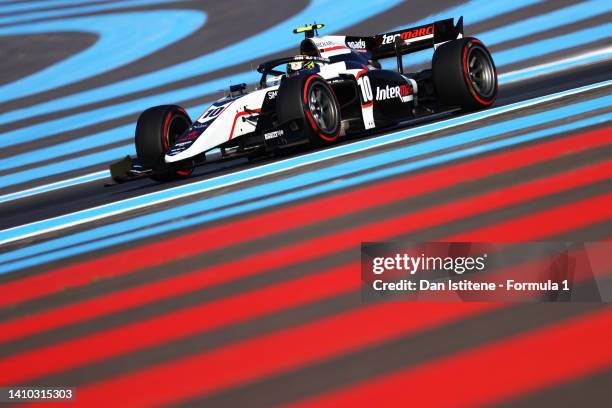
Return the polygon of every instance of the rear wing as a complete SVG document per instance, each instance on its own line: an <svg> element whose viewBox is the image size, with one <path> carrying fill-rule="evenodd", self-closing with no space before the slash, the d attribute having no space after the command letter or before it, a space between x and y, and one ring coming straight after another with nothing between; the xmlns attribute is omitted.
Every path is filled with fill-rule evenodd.
<svg viewBox="0 0 612 408"><path fill-rule="evenodd" d="M435 48L442 43L463 37L463 17L460 17L456 25L453 22L453 18L437 21L432 23L368 37L346 37L347 44L357 44L358 43L365 44L373 59L380 59L394 57L423 50L429 48Z"/></svg>

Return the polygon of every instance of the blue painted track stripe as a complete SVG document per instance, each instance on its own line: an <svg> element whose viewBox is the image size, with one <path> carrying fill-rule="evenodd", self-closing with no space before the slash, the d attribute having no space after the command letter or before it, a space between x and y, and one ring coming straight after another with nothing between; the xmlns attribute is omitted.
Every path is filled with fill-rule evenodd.
<svg viewBox="0 0 612 408"><path fill-rule="evenodd" d="M0 171L37 162L42 157L48 159L83 151L85 146L92 148L122 141L133 141L135 124L129 124L100 132L81 138L16 155L0 160ZM13 184L37 179L41 174L50 175L56 174L56 168L54 163L19 172L15 172L8 176L0 176L0 188ZM77 169L116 159L118 156L111 156L106 154L101 161L96 161L89 155L83 155L71 162L63 161L58 163L66 163L69 169ZM186 108L192 118L199 116L209 105L209 103ZM130 144L126 151L121 156L135 153L134 146Z"/></svg>
<svg viewBox="0 0 612 408"><path fill-rule="evenodd" d="M551 63L547 63L515 71L505 73L499 76L499 84L505 84L512 83L535 77L546 75L550 73L585 65L601 62L612 59L612 46L592 52L583 55L569 58Z"/></svg>
<svg viewBox="0 0 612 408"><path fill-rule="evenodd" d="M159 222L172 217L187 216L195 211L208 210L269 194L280 193L296 186L307 186L313 182L348 175L358 169L367 169L382 163L389 163L402 158L411 157L470 142L485 139L498 134L553 120L557 118L608 106L612 103L612 96L609 96L562 108L492 125L471 131L409 146L402 148L318 170L314 172L219 196L188 205L152 214L43 243L2 255L0 259L4 262L23 256L30 256L43 251L53 250L68 245L72 245L114 234L118 231L122 231L122 235L132 229ZM204 184L218 184L220 179L225 179L225 185L232 181L232 177L238 175L238 181L248 177L247 173L265 170L264 174L277 170L282 170L282 165L288 168L318 160L324 160L327 153L331 153L331 157L338 156L344 148L350 151L361 150L374 142L374 146L409 137L420 129L411 129L384 136L311 154L253 169L144 196L36 223L0 232L3 241L26 235L32 232L53 228L53 224L71 225L85 218L92 218L98 216L95 212L106 211L109 215L126 206L137 206L138 200L145 199L147 203L159 202L170 192L169 200L185 194L190 188L194 194L208 188Z"/></svg>
<svg viewBox="0 0 612 408"><path fill-rule="evenodd" d="M339 146L250 169L161 191L110 204L104 206L65 216L59 218L66 220L67 217L86 218L97 216L99 212L111 212L122 207L135 207L170 197L175 197L195 191L201 191L206 188L215 187L252 177L258 177L264 174L302 164L326 159L368 148L382 144L402 140L413 135L443 129L493 115L518 109L529 104L551 99L550 96L483 111L477 112L463 117L459 117L377 137L372 139L362 140L343 146ZM576 90L557 93L555 96L570 95L581 90L586 90L611 84L612 80L591 86L583 87ZM16 232L0 231L0 241L1 243ZM39 223L31 224L29 228L35 231L39 229L47 229ZM45 222L57 223L60 219L50 220ZM23 231L20 235L27 233L27 231Z"/></svg>
<svg viewBox="0 0 612 408"><path fill-rule="evenodd" d="M588 126L609 122L612 118L612 114L607 114L511 138L489 143L468 149L457 151L395 167L391 167L365 175L313 187L303 190L240 205L213 213L208 213L191 218L157 226L143 230L136 230L124 233L115 233L120 230L118 225L114 234L102 239L59 249L52 253L50 249L41 250L39 255L25 255L15 261L3 263L0 267L0 274L5 274L16 270L34 266L132 241L228 217L255 211L272 206L290 202L381 178L416 170L426 167L514 145L555 135L562 132L572 131ZM48 246L44 243L42 247Z"/></svg>
<svg viewBox="0 0 612 408"><path fill-rule="evenodd" d="M290 167L300 164L323 160L343 154L348 154L352 152L373 147L382 144L402 140L411 135L443 129L498 114L515 110L527 106L567 95L571 95L583 91L603 87L612 84L612 80L584 87L573 90L561 92L551 95L509 105L478 112L462 117L458 117L438 122L431 123L426 125L389 134L366 140L361 140L348 145L339 146L274 163L243 171L170 189L127 200L123 203L129 206L136 205L140 202L147 203L159 199L163 199L165 195L176 196L187 193L191 190L199 191L210 186L211 182L223 184L234 179L238 180L262 174L269 173L285 166ZM0 231L0 243L5 239ZM123 205L121 204L108 204L112 205ZM83 218L90 215L82 215Z"/></svg>
<svg viewBox="0 0 612 408"><path fill-rule="evenodd" d="M5 170L13 167L35 163L41 157L51 158L78 152L85 146L89 148L98 147L103 145L131 139L133 124L101 132L71 141L17 155L0 160L0 170ZM6 176L0 177L0 188L37 179L41 174L52 175L114 160L117 157L135 153L133 147L129 146L115 149L74 159L38 167L20 172L16 172ZM105 113L115 116L120 113L124 114L135 104L146 106L154 106L168 100L176 100L174 93L179 91L172 91L167 93L100 109L75 115L73 125L63 129L68 130L82 126L90 118L103 119ZM62 122L67 120L64 118L16 130L3 135L10 145L20 140L18 135L26 132L30 134L39 134L48 128L56 128L53 122ZM213 81L202 86L191 87L194 94L201 94L207 91L199 89L200 87L213 88L220 86L220 81ZM255 76L247 73L244 77L239 76L235 79L239 82L253 80ZM554 69L555 65L540 69L540 73ZM117 153L117 149L121 149L118 156L111 156ZM523 72L523 78L531 74Z"/></svg>
<svg viewBox="0 0 612 408"><path fill-rule="evenodd" d="M94 103L148 89L154 84L159 86L191 77L211 72L267 55L272 51L295 47L296 36L291 31L297 26L302 25L305 21L324 20L336 30L341 30L389 9L401 2L401 0L372 0L365 2L361 0L313 0L303 10L265 31L248 37L236 43L201 56L160 70L61 98L37 106L46 106L45 112L50 112L82 106L89 103ZM15 99L11 95L0 94L0 101Z"/></svg>
<svg viewBox="0 0 612 408"><path fill-rule="evenodd" d="M408 27L413 27L418 25L427 24L437 20L452 18L457 18L464 15L464 23L468 25L477 23L503 14L515 11L519 9L534 5L542 2L542 0L503 1L479 0L470 0L454 7L448 8L440 12L428 16L420 20L411 22L391 29L386 31L393 31Z"/></svg>
<svg viewBox="0 0 612 408"><path fill-rule="evenodd" d="M21 139L17 139L20 135L27 134L32 136L29 140L33 141L83 127L139 112L149 107L193 98L215 92L226 86L231 78L237 83L243 82L252 83L258 80L261 75L256 72L245 72L196 85L166 92L104 107L67 116L33 125L27 126L0 134L0 146L7 147L20 143ZM114 140L104 140L105 143L112 143ZM94 147L95 142L87 145L87 147ZM6 160L2 160L2 168Z"/></svg>
<svg viewBox="0 0 612 408"><path fill-rule="evenodd" d="M71 141L17 155L0 160L0 170L5 170L17 166L35 163L41 157L51 158L73 153L83 150L84 144L89 148L122 141L130 141L133 136L133 125L127 125L101 132ZM116 160L120 157L134 154L134 146L128 145L93 154L86 154L74 159L37 167L19 172L14 172L5 176L0 176L0 188L34 180L42 174L49 176L79 169L85 167ZM536 68L536 71L523 70L512 76L500 75L500 85L508 81L515 81L555 71L564 68L568 65L575 65L593 60L593 56ZM194 117L201 112L206 105L200 105L189 109L190 116ZM607 53L597 59L606 59L610 57L610 53ZM147 106L152 106L158 104L149 102ZM238 77L240 83L246 78Z"/></svg>
<svg viewBox="0 0 612 408"><path fill-rule="evenodd" d="M0 115L0 124L61 110L73 108L87 104L100 101L132 92L148 88L152 82L158 85L168 82L168 78L174 78L174 73L168 72L166 78L149 79L152 81L126 92L122 87L113 84L103 87L71 95ZM454 14L468 13L473 21L490 18L502 13L515 10L538 2L541 0L524 0L499 3L492 7L493 1L475 0L456 8L452 8L439 15L430 16L427 21L438 18L445 18ZM218 79L205 90L200 90L196 93L187 93L174 99L167 97L163 102L185 100L193 97L212 92L227 85L232 80L236 82L254 82L254 78L238 78L238 76L253 74L249 72ZM265 55L272 48L278 49L287 48L291 46L287 41L277 45L268 36L261 41L266 40L265 52L260 53L261 44L252 44L247 54L242 48L242 56L248 55L252 58ZM207 54L207 61L196 68L209 67L209 64L216 64L217 69L223 68L228 64L228 60L214 60ZM337 30L341 30L346 24L339 26L335 16L329 16L326 20L328 25L332 26ZM312 10L306 10L294 19L300 21L309 21L305 18ZM150 102L133 109L134 113L156 103ZM225 48L214 52L213 56L223 55ZM274 28L276 36L287 37L288 31L282 35ZM366 17L382 10L370 10ZM188 87L183 90L188 92L194 87ZM196 71L187 76L198 75ZM258 53L252 54L255 46ZM267 31L259 35L266 35ZM162 79L167 82L158 82ZM293 36L290 41L295 41ZM192 67L190 61L188 67ZM329 22L330 17L334 17ZM117 83L122 84L127 81Z"/></svg>
<svg viewBox="0 0 612 408"><path fill-rule="evenodd" d="M612 11L612 2L605 0L589 0L544 14L532 17L485 32L473 33L468 31L467 35L478 37L482 41L489 47L509 41L518 39L558 27L583 21ZM405 57L406 66L422 64L430 61L433 55L433 50L428 49ZM475 22L470 14L465 14L467 28ZM525 59L519 52L515 52L513 62ZM395 62L390 60L382 64L387 67L394 67ZM552 52L544 48L539 50L541 55ZM503 65L497 58L497 54L493 54L497 66Z"/></svg>
<svg viewBox="0 0 612 408"><path fill-rule="evenodd" d="M495 45L507 41L528 36L534 34L559 27L583 21L612 11L612 2L605 0L590 0L571 5L545 14L539 15L497 28L477 35L479 39L489 46Z"/></svg>
<svg viewBox="0 0 612 408"><path fill-rule="evenodd" d="M125 65L157 51L189 35L201 27L206 22L206 13L194 10L173 10L168 9L147 11L85 16L61 20L52 20L7 27L0 27L0 35L22 35L55 32L86 32L95 34L99 37L93 45L69 57L21 79L0 86L0 102L14 99L41 92L79 81ZM5 113L10 120L19 120L18 116L11 119L12 113Z"/></svg>
<svg viewBox="0 0 612 408"><path fill-rule="evenodd" d="M22 12L39 9L43 9L55 7L68 6L75 6L79 4L86 4L93 3L93 1L89 2L86 0L43 0L41 1L31 1L5 5L0 6L0 14ZM102 3L110 0L97 0L97 2ZM0 2L2 4L10 0Z"/></svg>
<svg viewBox="0 0 612 408"><path fill-rule="evenodd" d="M569 48L576 47L601 40L612 38L612 23L608 23L603 25L577 31L564 35L534 42L511 49L495 53L493 56L495 61L501 65L509 64L517 61L524 60L551 53Z"/></svg>
<svg viewBox="0 0 612 408"><path fill-rule="evenodd" d="M148 6L158 4L172 3L179 0L125 0L127 1L87 5L80 4L75 7L71 7L59 9L39 11L15 15L0 17L0 25L5 25L31 21L31 20L48 18L69 17L84 14L135 7L142 6Z"/></svg>
<svg viewBox="0 0 612 408"><path fill-rule="evenodd" d="M184 100L212 92L225 85L231 77L226 77L201 84L167 92L77 114L22 128L2 134L0 144L6 147L18 143L21 134L27 133L31 136L30 141L50 136L114 118L143 110L147 107L165 103L171 101ZM579 31L569 35L545 40L496 53L494 57L496 63L500 66L535 57L544 50L552 52L587 42L609 37L607 30L612 30L612 23L605 25L603 31L601 27ZM44 157L57 157L58 153L69 154L80 150L85 146L92 148L126 139L123 133L105 134L103 138L93 135L78 139L75 143L69 142L49 148L57 153ZM36 162L40 156L38 151L33 151L14 157L0 160L0 170ZM251 83L257 79L257 73L246 72L231 76L235 81ZM25 179L20 179L21 174L16 173L14 179L6 181L0 178L0 188L12 184L29 181L27 173L23 175ZM49 150L45 154L53 154ZM385 65L392 64L386 61Z"/></svg>

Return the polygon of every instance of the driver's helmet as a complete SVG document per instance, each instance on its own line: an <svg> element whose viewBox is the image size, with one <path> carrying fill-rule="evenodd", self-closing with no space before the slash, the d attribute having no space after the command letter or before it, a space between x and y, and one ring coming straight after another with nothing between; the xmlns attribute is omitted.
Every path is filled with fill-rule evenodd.
<svg viewBox="0 0 612 408"><path fill-rule="evenodd" d="M312 69L316 67L316 65L314 61L310 60L306 60L302 61L294 61L287 64L287 69L286 67L287 74L292 74L299 71L308 69Z"/></svg>

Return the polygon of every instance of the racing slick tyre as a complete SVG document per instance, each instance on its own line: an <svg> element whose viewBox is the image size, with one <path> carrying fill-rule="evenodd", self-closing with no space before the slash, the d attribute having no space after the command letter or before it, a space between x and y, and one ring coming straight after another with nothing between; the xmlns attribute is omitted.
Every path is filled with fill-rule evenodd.
<svg viewBox="0 0 612 408"><path fill-rule="evenodd" d="M303 124L304 134L313 145L320 145L333 142L339 137L341 129L341 119L338 101L333 90L325 80L316 74L286 78L281 84L276 102L279 121L285 123L301 119Z"/></svg>
<svg viewBox="0 0 612 408"><path fill-rule="evenodd" d="M489 52L482 42L473 37L460 38L443 44L435 51L432 62L432 74L434 86L439 99L442 104L461 107L465 111L471 111L481 109L492 105L496 98L498 89L498 84L496 68Z"/></svg>
<svg viewBox="0 0 612 408"><path fill-rule="evenodd" d="M193 162L170 164L165 163L163 158L166 152L178 137L191 126L191 121L185 110L179 106L173 105L163 105L147 109L141 114L137 122L135 137L135 144L138 159L144 168L154 169L150 177L156 181L165 182L188 177L193 171Z"/></svg>

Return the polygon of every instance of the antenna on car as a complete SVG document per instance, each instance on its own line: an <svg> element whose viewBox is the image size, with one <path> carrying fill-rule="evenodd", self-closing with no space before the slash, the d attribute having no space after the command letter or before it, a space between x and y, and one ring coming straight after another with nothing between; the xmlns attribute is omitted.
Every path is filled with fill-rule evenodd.
<svg viewBox="0 0 612 408"><path fill-rule="evenodd" d="M294 29L293 32L295 34L304 33L306 39L307 38L311 38L315 36L318 36L318 30L324 27L326 25L318 23L318 25L315 21L312 25L307 25Z"/></svg>

